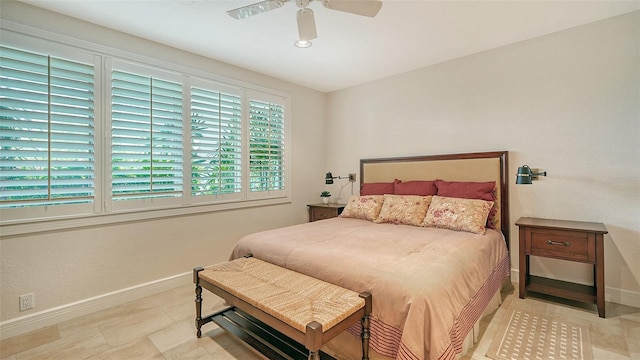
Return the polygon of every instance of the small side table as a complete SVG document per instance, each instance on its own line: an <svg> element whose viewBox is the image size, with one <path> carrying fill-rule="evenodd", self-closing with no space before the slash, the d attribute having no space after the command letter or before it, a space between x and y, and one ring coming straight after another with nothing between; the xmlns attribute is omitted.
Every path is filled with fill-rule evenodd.
<svg viewBox="0 0 640 360"><path fill-rule="evenodd" d="M337 217L344 210L345 204L327 204L319 203L317 204L311 204L307 205L309 214L309 222Z"/></svg>
<svg viewBox="0 0 640 360"><path fill-rule="evenodd" d="M599 223L557 220L522 217L516 223L519 228L519 298L525 298L528 290L582 302L597 304L598 313L600 317L605 318L604 279L604 234L608 233L606 227ZM594 286L589 286L530 275L529 259L530 255L593 264L594 268Z"/></svg>

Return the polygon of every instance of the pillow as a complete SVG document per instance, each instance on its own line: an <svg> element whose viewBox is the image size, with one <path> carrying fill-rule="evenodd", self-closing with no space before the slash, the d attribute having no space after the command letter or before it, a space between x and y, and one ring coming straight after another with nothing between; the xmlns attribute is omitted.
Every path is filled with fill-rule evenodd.
<svg viewBox="0 0 640 360"><path fill-rule="evenodd" d="M383 202L383 195L357 196L355 195L350 197L343 211L339 216L345 218L354 218L372 221L378 218Z"/></svg>
<svg viewBox="0 0 640 360"><path fill-rule="evenodd" d="M437 194L437 188L434 180L430 181L418 181L418 180L403 182L399 180L395 182L394 190L394 194L399 195L411 195L428 196Z"/></svg>
<svg viewBox="0 0 640 360"><path fill-rule="evenodd" d="M490 201L495 201L495 196L494 191L496 187L495 181L485 182L451 182L439 180L435 180L437 189L437 196L473 199L480 199Z"/></svg>
<svg viewBox="0 0 640 360"><path fill-rule="evenodd" d="M485 182L451 182L439 180L436 180L437 194L439 196L472 199L478 199L496 202L496 197L495 193L496 185L495 181ZM497 211L497 202L491 210L487 220L487 227L494 229L496 228L496 223L495 219Z"/></svg>
<svg viewBox="0 0 640 360"><path fill-rule="evenodd" d="M361 186L360 195L363 196L371 195L375 195L394 194L394 182L378 182L376 183L363 183Z"/></svg>
<svg viewBox="0 0 640 360"><path fill-rule="evenodd" d="M424 226L442 228L459 231L465 231L480 234L485 234L485 226L489 212L493 206L494 202L476 199L467 199L437 196L433 196L432 200L423 223Z"/></svg>
<svg viewBox="0 0 640 360"><path fill-rule="evenodd" d="M420 226L424 219L431 201L431 196L413 196L391 195L384 195L384 201L378 217L374 222L379 223L405 224L409 225Z"/></svg>

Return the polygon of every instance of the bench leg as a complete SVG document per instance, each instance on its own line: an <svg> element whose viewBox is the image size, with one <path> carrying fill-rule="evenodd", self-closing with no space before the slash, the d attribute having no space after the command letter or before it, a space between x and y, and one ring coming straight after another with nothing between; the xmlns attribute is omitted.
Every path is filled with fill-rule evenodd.
<svg viewBox="0 0 640 360"><path fill-rule="evenodd" d="M362 345L362 360L369 360L369 346L370 332L369 328L370 322L370 315L366 315L362 318L361 322L362 332L361 331Z"/></svg>
<svg viewBox="0 0 640 360"><path fill-rule="evenodd" d="M199 339L202 334L201 329L202 323L202 288L199 283L198 273L204 269L202 268L195 268L193 272L194 279L194 283L196 284L195 290L196 298L195 296L196 313L195 324L197 331L196 335Z"/></svg>
<svg viewBox="0 0 640 360"><path fill-rule="evenodd" d="M362 352L362 360L369 360L369 350L370 328L370 315L372 311L372 296L369 292L364 292L359 295L365 302L365 314L361 320L361 324Z"/></svg>
<svg viewBox="0 0 640 360"><path fill-rule="evenodd" d="M196 305L196 316L195 323L197 330L197 337L200 338L202 333L201 330L201 325L202 319L201 315L202 301L202 288L200 285L196 285L195 291L196 295L195 303Z"/></svg>

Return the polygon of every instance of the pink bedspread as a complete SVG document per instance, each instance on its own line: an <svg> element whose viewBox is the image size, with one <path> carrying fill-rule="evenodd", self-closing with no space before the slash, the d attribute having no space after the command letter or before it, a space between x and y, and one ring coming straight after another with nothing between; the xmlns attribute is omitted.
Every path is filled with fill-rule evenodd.
<svg viewBox="0 0 640 360"><path fill-rule="evenodd" d="M335 218L252 234L241 239L232 253L233 259L250 254L259 259L359 292L368 291L373 295L373 307L371 327L371 347L380 354L397 359L449 359L462 350L463 340L509 272L509 256L501 233L491 230L483 235L432 228L424 228L405 225L377 224L369 221L343 218Z"/></svg>

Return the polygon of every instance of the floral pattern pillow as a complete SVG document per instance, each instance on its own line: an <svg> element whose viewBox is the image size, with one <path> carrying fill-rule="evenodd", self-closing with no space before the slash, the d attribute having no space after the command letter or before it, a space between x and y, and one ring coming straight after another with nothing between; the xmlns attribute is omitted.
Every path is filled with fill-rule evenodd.
<svg viewBox="0 0 640 360"><path fill-rule="evenodd" d="M353 218L373 221L377 219L383 204L384 195L377 195L359 196L355 195L350 197L343 211L340 215L340 217L347 218Z"/></svg>
<svg viewBox="0 0 640 360"><path fill-rule="evenodd" d="M426 215L432 196L390 195L384 195L384 201L379 215L375 222L380 223L405 224L409 225L420 226Z"/></svg>
<svg viewBox="0 0 640 360"><path fill-rule="evenodd" d="M493 201L488 201L476 199L450 198L450 197L433 196L432 200L423 223L424 226L442 228L459 231L465 231L480 234L485 234L485 227L488 215L494 203Z"/></svg>

